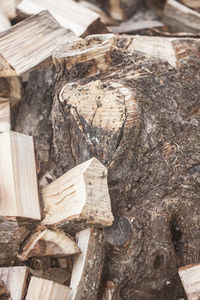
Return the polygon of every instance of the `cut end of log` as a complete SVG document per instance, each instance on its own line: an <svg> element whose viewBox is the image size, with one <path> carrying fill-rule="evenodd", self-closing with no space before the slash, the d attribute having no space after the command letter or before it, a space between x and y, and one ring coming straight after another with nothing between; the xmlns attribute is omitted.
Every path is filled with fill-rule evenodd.
<svg viewBox="0 0 200 300"><path fill-rule="evenodd" d="M54 231L47 229L43 230L43 231L35 233L27 244L26 244L20 257L21 260L26 260L29 258L34 256L38 257L42 256L61 257L77 254L81 252L79 248L70 236L68 236L62 232L60 231Z"/></svg>

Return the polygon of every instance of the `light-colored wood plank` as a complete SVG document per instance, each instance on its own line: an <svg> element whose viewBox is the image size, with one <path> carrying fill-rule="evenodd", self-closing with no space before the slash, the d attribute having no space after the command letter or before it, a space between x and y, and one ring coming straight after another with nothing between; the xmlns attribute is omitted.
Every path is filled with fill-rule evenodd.
<svg viewBox="0 0 200 300"><path fill-rule="evenodd" d="M5 283L7 288L10 292L12 300L21 300L23 299L26 287L26 282L28 274L28 270L27 267L22 266L24 267L18 266L20 267L6 267L0 268L0 277L4 282Z"/></svg>
<svg viewBox="0 0 200 300"><path fill-rule="evenodd" d="M0 62L2 66L0 72L1 77L17 76L21 75L45 61L49 59L52 53L59 47L67 42L68 34L67 30L66 30L60 26L48 11L44 11L39 14L29 18L19 23L8 30L0 34Z"/></svg>
<svg viewBox="0 0 200 300"><path fill-rule="evenodd" d="M37 220L41 220L40 206L39 202L37 181L35 160L33 140L32 137L10 131L0 134L0 183L1 181L0 190L0 215L5 216L10 216L28 218Z"/></svg>
<svg viewBox="0 0 200 300"><path fill-rule="evenodd" d="M199 300L200 298L200 264L195 264L197 265L190 265L180 268L179 268L178 272L182 282L184 288L188 298L188 300Z"/></svg>
<svg viewBox="0 0 200 300"><path fill-rule="evenodd" d="M44 208L45 216L42 222L44 224L56 224L65 221L66 223L76 221L86 220L88 223L95 224L102 226L110 226L113 221L113 216L111 210L111 206L107 183L107 169L95 158L93 158L81 164L72 169L50 184L42 189L42 196L44 204Z"/></svg>
<svg viewBox="0 0 200 300"><path fill-rule="evenodd" d="M175 0L167 0L164 7L163 16L163 22L173 31L177 32L182 32L199 33L200 29L200 14L192 9L189 8Z"/></svg>
<svg viewBox="0 0 200 300"><path fill-rule="evenodd" d="M0 0L0 11L4 13L8 18L14 18L16 15L16 13L15 9L16 5L15 0Z"/></svg>
<svg viewBox="0 0 200 300"><path fill-rule="evenodd" d="M26 260L31 257L35 256L40 257L40 256L63 257L65 256L77 254L81 252L80 250L72 238L68 235L61 231L54 231L47 229L43 230L35 233L28 242L23 249L21 256L20 256L22 260Z"/></svg>
<svg viewBox="0 0 200 300"><path fill-rule="evenodd" d="M85 35L87 33L100 33L98 27L105 31L106 28L101 21L99 15L93 11L80 5L74 1L70 0L64 1L66 0L56 0L58 1L50 0L24 0L18 7L18 9L25 13L30 14L34 14L38 13L46 8L50 12L59 23L59 24L65 28L72 30L76 35L81 36ZM94 27L96 31L92 32L92 27Z"/></svg>
<svg viewBox="0 0 200 300"><path fill-rule="evenodd" d="M31 277L31 281L30 282L25 300L56 300L60 299L65 300L71 299L69 297L71 290L69 287L56 283L52 281L39 278L35 277Z"/></svg>
<svg viewBox="0 0 200 300"><path fill-rule="evenodd" d="M102 269L105 253L105 247L103 235L102 230L98 229L94 229L89 228L77 233L76 236L77 242L82 252L81 254L76 256L74 261L70 286L72 289L70 300L92 299L97 299L98 290L101 276Z"/></svg>
<svg viewBox="0 0 200 300"><path fill-rule="evenodd" d="M182 3L187 6L191 8L200 8L200 0L181 0Z"/></svg>
<svg viewBox="0 0 200 300"><path fill-rule="evenodd" d="M4 132L10 130L10 104L9 99L5 98L1 98L0 96L0 132Z"/></svg>

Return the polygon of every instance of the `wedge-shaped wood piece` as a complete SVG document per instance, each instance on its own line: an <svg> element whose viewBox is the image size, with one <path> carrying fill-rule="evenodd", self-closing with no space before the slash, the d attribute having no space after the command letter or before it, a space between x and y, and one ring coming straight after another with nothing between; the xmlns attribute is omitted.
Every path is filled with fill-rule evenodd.
<svg viewBox="0 0 200 300"><path fill-rule="evenodd" d="M16 13L15 9L16 5L15 0L0 0L0 11L4 13L8 18L14 18L16 15Z"/></svg>
<svg viewBox="0 0 200 300"><path fill-rule="evenodd" d="M200 0L181 0L182 3L187 6L193 8L200 8Z"/></svg>
<svg viewBox="0 0 200 300"><path fill-rule="evenodd" d="M31 281L30 282L25 300L43 300L41 299L48 300L57 300L59 299L68 300L70 295L71 289L68 287L61 284L56 283L52 281L39 278L35 277L31 277Z"/></svg>
<svg viewBox="0 0 200 300"><path fill-rule="evenodd" d="M75 258L73 267L71 280L70 285L72 289L71 298L71 300L77 299L75 300L88 299L93 300L97 299L98 292L99 286L105 255L105 246L103 234L101 229L89 228L77 233L76 236L77 241L82 253Z"/></svg>
<svg viewBox="0 0 200 300"><path fill-rule="evenodd" d="M113 216L111 210L111 206L107 183L107 169L95 158L93 158L75 167L47 186L42 189L42 195L44 206L45 217L42 223L45 224L54 224L63 222L68 223L76 221L84 221L101 226L110 226L113 221Z"/></svg>
<svg viewBox="0 0 200 300"><path fill-rule="evenodd" d="M30 240L25 246L22 253L21 258L22 260L26 260L30 257L35 256L45 256L58 257L62 257L70 255L73 255L81 252L79 248L74 241L70 236L61 231L54 231L47 229L43 230L36 233L35 233Z"/></svg>
<svg viewBox="0 0 200 300"><path fill-rule="evenodd" d="M0 96L0 132L2 132L10 130L10 104L9 99L5 98L1 98Z"/></svg>
<svg viewBox="0 0 200 300"><path fill-rule="evenodd" d="M0 61L1 65L0 76L2 77L15 76L19 76L26 72L35 67L39 64L49 59L53 51L60 46L66 42L67 38L67 33L66 29L62 28L52 16L48 11L44 11L36 15L24 20L1 34L0 35Z"/></svg>
<svg viewBox="0 0 200 300"><path fill-rule="evenodd" d="M66 0L56 0L58 1L50 0L23 0L18 7L18 9L25 13L29 14L33 14L38 13L42 10L47 9L54 17L60 24L62 26L73 31L73 32L79 36L83 36L88 34L97 33L103 33L108 32L105 25L101 22L100 17L98 14L80 5L74 1L70 0L64 1Z"/></svg>
<svg viewBox="0 0 200 300"><path fill-rule="evenodd" d="M190 265L179 268L178 272L182 282L184 288L188 298L188 300L196 300L200 299L200 279L199 281L200 275L200 264L195 264L197 265Z"/></svg>
<svg viewBox="0 0 200 300"><path fill-rule="evenodd" d="M40 207L38 193L35 158L33 141L32 137L10 131L0 134L0 215L5 216L10 216L34 219L39 221L41 218Z"/></svg>
<svg viewBox="0 0 200 300"><path fill-rule="evenodd" d="M164 7L163 18L163 22L170 27L172 31L196 33L199 33L200 29L200 14L197 12L174 0L167 0Z"/></svg>
<svg viewBox="0 0 200 300"><path fill-rule="evenodd" d="M26 282L28 274L28 268L23 266L18 266L20 267L14 267L0 268L0 277L4 282L5 283L7 288L10 292L12 300L22 300L24 296L26 289Z"/></svg>

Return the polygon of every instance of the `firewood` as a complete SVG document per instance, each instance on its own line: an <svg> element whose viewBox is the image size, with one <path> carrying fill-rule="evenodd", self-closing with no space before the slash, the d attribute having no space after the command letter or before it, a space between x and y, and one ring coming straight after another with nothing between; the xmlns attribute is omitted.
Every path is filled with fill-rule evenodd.
<svg viewBox="0 0 200 300"><path fill-rule="evenodd" d="M28 275L28 268L23 266L24 267L19 266L21 267L10 267L0 268L0 275L1 279L5 282L7 288L10 292L12 300L22 300L25 294L26 290L26 283Z"/></svg>
<svg viewBox="0 0 200 300"><path fill-rule="evenodd" d="M76 236L77 241L82 253L77 256L74 261L70 286L72 289L71 300L84 300L88 299L93 300L97 299L97 297L104 259L105 257L105 245L102 230L98 229L94 229L89 228L77 233Z"/></svg>
<svg viewBox="0 0 200 300"><path fill-rule="evenodd" d="M0 266L7 265L13 265L17 256L18 251L20 242L20 237L19 228L17 223L15 219L8 219L0 216L0 254L1 252L0 261Z"/></svg>
<svg viewBox="0 0 200 300"><path fill-rule="evenodd" d="M23 249L21 256L20 256L22 260L26 260L31 257L34 256L40 257L41 256L62 257L75 254L80 253L80 250L76 244L73 240L68 234L68 236L61 231L54 231L47 229L43 230L35 233L28 242Z"/></svg>
<svg viewBox="0 0 200 300"><path fill-rule="evenodd" d="M200 272L200 264L197 264L193 265L189 265L179 268L178 272L182 282L184 288L188 298L188 300L198 300L200 296L200 286L199 282Z"/></svg>
<svg viewBox="0 0 200 300"><path fill-rule="evenodd" d="M2 32L10 28L11 27L11 23L9 19L6 14L4 14L0 9L0 32Z"/></svg>
<svg viewBox="0 0 200 300"><path fill-rule="evenodd" d="M0 0L0 11L4 13L8 18L14 18L16 15L15 6L16 8L15 0Z"/></svg>
<svg viewBox="0 0 200 300"><path fill-rule="evenodd" d="M182 3L187 6L191 8L200 8L200 0L181 0Z"/></svg>
<svg viewBox="0 0 200 300"><path fill-rule="evenodd" d="M42 189L42 197L44 204L45 217L41 224L50 225L63 223L63 226L71 224L75 227L75 223L84 222L97 225L101 227L112 225L113 218L111 210L110 198L109 196L107 182L107 169L95 158L93 158L77 166L69 171L59 178Z"/></svg>
<svg viewBox="0 0 200 300"><path fill-rule="evenodd" d="M80 5L74 1L70 0L65 1L63 0L57 0L56 2L52 0L24 0L18 7L18 9L27 14L33 14L38 13L44 9L48 9L48 10L60 24L62 26L73 31L76 35L80 36L84 36L88 34L97 33L101 33L108 32L105 25L101 22L100 17L98 14Z"/></svg>
<svg viewBox="0 0 200 300"><path fill-rule="evenodd" d="M0 211L0 215L5 216L28 218L37 220L41 219L40 207L38 193L36 170L33 141L32 137L13 132L5 132L0 135L0 169L1 167L0 178L1 185L0 194L1 204Z"/></svg>
<svg viewBox="0 0 200 300"><path fill-rule="evenodd" d="M120 21L128 19L131 16L143 5L143 1L141 0L109 0L109 12L111 16L115 19Z"/></svg>
<svg viewBox="0 0 200 300"><path fill-rule="evenodd" d="M0 132L2 132L10 130L10 104L9 99L5 98L1 98L0 96Z"/></svg>
<svg viewBox="0 0 200 300"><path fill-rule="evenodd" d="M65 44L68 38L68 32L63 28L59 25L49 12L44 11L19 23L8 30L0 34L0 61L2 66L0 72L0 77L19 76L37 66L41 63L45 61L47 65L51 55L54 50L63 44ZM51 27L48 25L51 24Z"/></svg>
<svg viewBox="0 0 200 300"><path fill-rule="evenodd" d="M39 300L43 299L48 300L54 300L63 299L68 300L70 295L71 290L69 287L56 283L52 281L39 278L35 277L31 277L31 281L30 282L25 300Z"/></svg>
<svg viewBox="0 0 200 300"><path fill-rule="evenodd" d="M164 7L163 17L163 21L171 30L172 31L185 32L198 33L200 30L200 14L197 12L193 10L174 0L167 0Z"/></svg>
<svg viewBox="0 0 200 300"><path fill-rule="evenodd" d="M110 27L113 33L128 33L136 31L138 31L150 28L157 27L162 27L164 26L163 23L160 22L155 20L143 20L145 21L132 22L134 21L130 22L130 21L122 23L118 26L114 26Z"/></svg>
<svg viewBox="0 0 200 300"><path fill-rule="evenodd" d="M14 77L14 76L12 77L8 77L6 78L0 77L0 98L6 98L6 100L9 100L11 108L14 108L22 99L22 89L21 82L19 77Z"/></svg>

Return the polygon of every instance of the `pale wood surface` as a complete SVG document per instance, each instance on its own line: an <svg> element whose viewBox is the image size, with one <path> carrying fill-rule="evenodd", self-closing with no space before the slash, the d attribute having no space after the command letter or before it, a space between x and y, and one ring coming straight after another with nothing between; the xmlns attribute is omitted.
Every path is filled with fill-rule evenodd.
<svg viewBox="0 0 200 300"><path fill-rule="evenodd" d="M80 5L74 1L70 0L64 1L66 0L56 0L58 1L50 0L23 0L23 2L17 7L22 11L28 14L34 14L39 12L42 10L47 9L55 18L60 24L62 26L73 31L73 32L79 36L81 36L87 31L89 26L91 26L96 22L100 22L98 14Z"/></svg>
<svg viewBox="0 0 200 300"><path fill-rule="evenodd" d="M10 104L9 99L5 98L1 98L0 96L0 132L2 132L10 130Z"/></svg>
<svg viewBox="0 0 200 300"><path fill-rule="evenodd" d="M69 287L56 283L52 281L34 277L31 277L31 281L30 282L25 300L62 300L60 299L65 300L71 299L69 297L71 290Z"/></svg>
<svg viewBox="0 0 200 300"><path fill-rule="evenodd" d="M93 158L81 164L72 169L50 184L42 189L42 195L44 206L45 217L42 223L45 224L55 224L63 221L78 220L86 220L90 223L97 224L104 226L108 226L112 224L113 218L111 210L110 198L109 196L107 182L107 169L95 158Z"/></svg>
<svg viewBox="0 0 200 300"><path fill-rule="evenodd" d="M182 3L187 6L193 8L200 8L200 0L181 0Z"/></svg>
<svg viewBox="0 0 200 300"><path fill-rule="evenodd" d="M5 216L10 216L21 217L39 220L41 217L37 181L35 159L33 140L32 137L10 131L0 134L0 180L1 184L0 193L1 204L0 209L0 215Z"/></svg>
<svg viewBox="0 0 200 300"><path fill-rule="evenodd" d="M11 27L11 23L9 19L5 13L3 13L0 9L0 32L2 32L10 28Z"/></svg>
<svg viewBox="0 0 200 300"><path fill-rule="evenodd" d="M178 272L180 277L186 293L188 298L188 300L199 300L200 298L200 264L196 264L198 265L190 265L180 268L179 268Z"/></svg>
<svg viewBox="0 0 200 300"><path fill-rule="evenodd" d="M16 15L15 7L16 5L15 0L0 0L0 11L2 11L6 16L10 18L14 18Z"/></svg>
<svg viewBox="0 0 200 300"><path fill-rule="evenodd" d="M171 29L173 31L196 33L200 32L200 14L197 12L174 0L167 0L164 7L163 16L163 22L168 25Z"/></svg>
<svg viewBox="0 0 200 300"><path fill-rule="evenodd" d="M65 234L61 231L54 231L47 229L44 230L39 232L35 233L30 240L25 246L21 255L21 260L26 260L30 257L35 256L39 257L40 256L62 257L75 254L80 253L80 250L74 241L70 236Z"/></svg>
<svg viewBox="0 0 200 300"><path fill-rule="evenodd" d="M67 31L59 25L49 12L44 11L39 14L24 20L1 34L0 35L0 61L2 65L0 72L1 77L15 76L19 76L28 71L49 58L55 49L66 43L67 39Z"/></svg>
<svg viewBox="0 0 200 300"><path fill-rule="evenodd" d="M26 282L28 274L28 270L27 267L23 267L25 266L21 267L10 267L0 268L0 277L5 283L7 288L10 292L12 299L13 300L22 300L25 292L26 286Z"/></svg>
<svg viewBox="0 0 200 300"><path fill-rule="evenodd" d="M93 300L97 299L98 290L100 281L103 264L105 252L105 247L103 235L102 230L89 228L77 233L76 236L77 241L82 253L75 258L73 267L71 280L70 285L72 289L70 300L75 300L88 299Z"/></svg>

